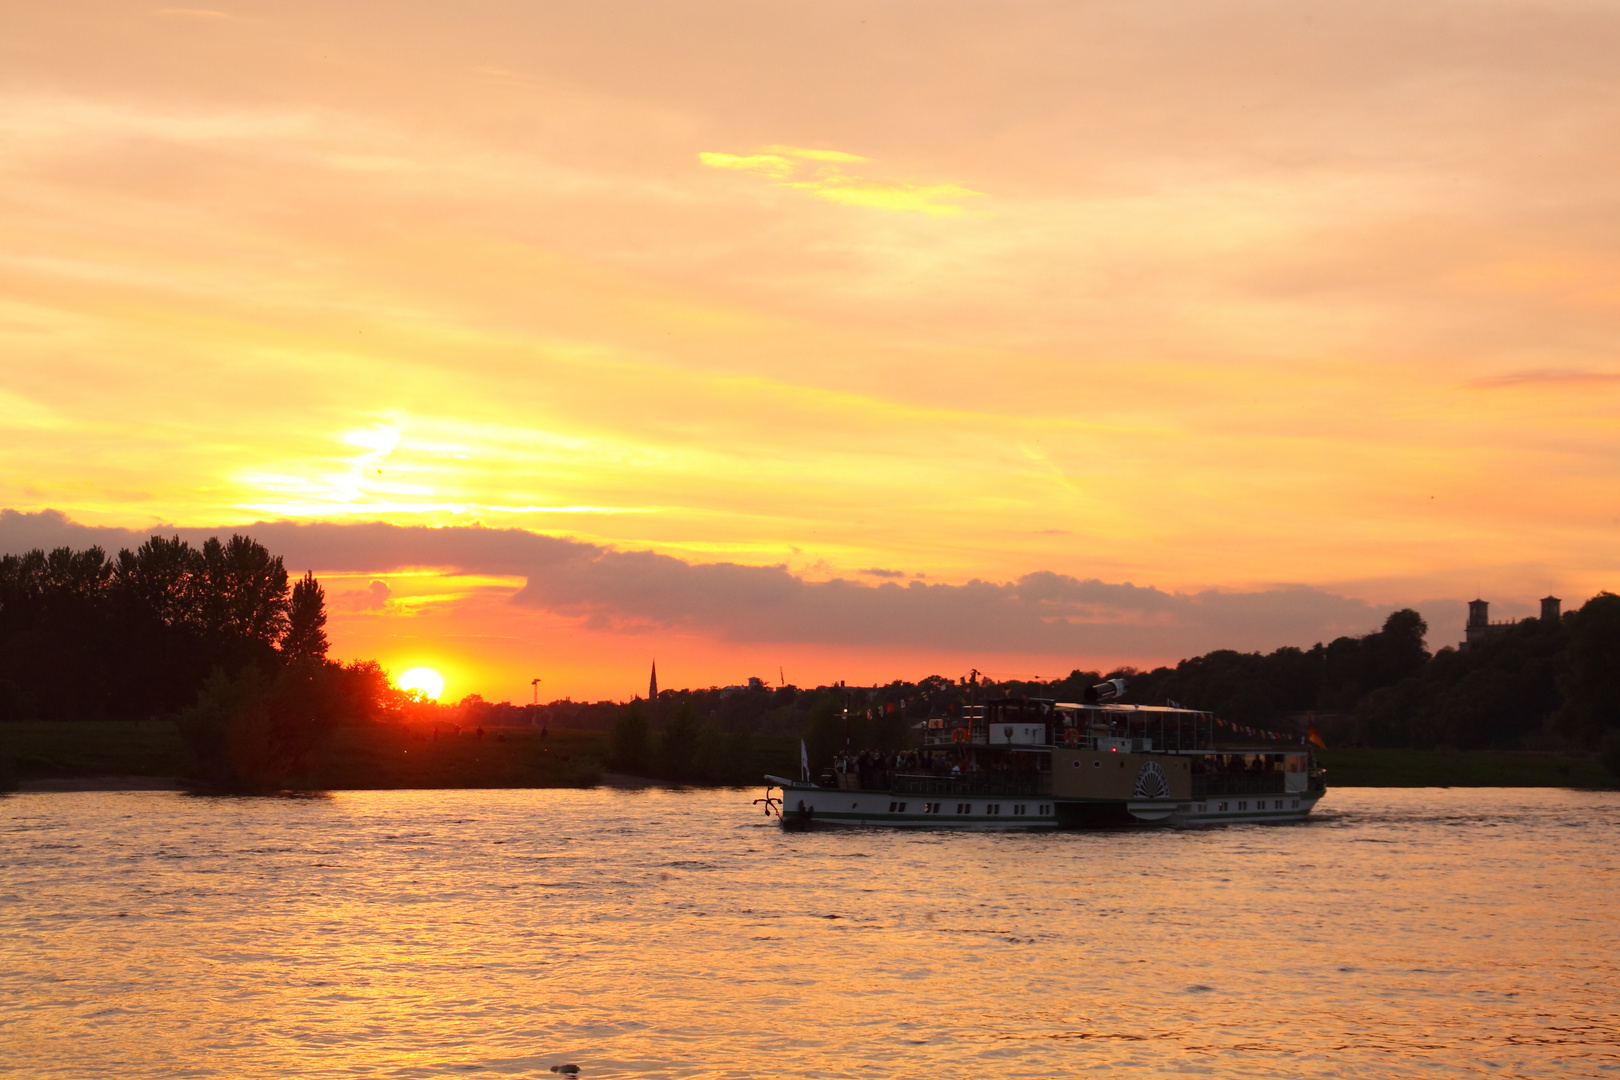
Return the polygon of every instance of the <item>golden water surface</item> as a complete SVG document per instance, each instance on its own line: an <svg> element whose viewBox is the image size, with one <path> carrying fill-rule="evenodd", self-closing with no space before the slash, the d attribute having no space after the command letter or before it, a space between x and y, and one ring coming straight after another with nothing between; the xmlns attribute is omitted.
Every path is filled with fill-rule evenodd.
<svg viewBox="0 0 1620 1080"><path fill-rule="evenodd" d="M1620 1076L1620 796L1545 790L1333 790L1308 825L1030 835L861 831L782 834L748 803L757 792L466 791L356 792L306 800L196 798L170 793L29 793L0 800L0 1071L33 1078L548 1076L551 1065L578 1063L582 1077L1048 1077L1080 1073L1133 1077Z"/></svg>

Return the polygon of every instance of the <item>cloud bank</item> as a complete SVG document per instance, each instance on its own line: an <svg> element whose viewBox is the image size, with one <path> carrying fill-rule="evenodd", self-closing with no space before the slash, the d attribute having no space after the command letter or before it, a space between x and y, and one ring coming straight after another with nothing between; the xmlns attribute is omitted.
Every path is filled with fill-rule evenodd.
<svg viewBox="0 0 1620 1080"><path fill-rule="evenodd" d="M54 510L31 513L0 510L0 551L12 553L36 547L100 545L108 550L139 545L152 533L177 534L192 542L235 531L250 534L284 557L290 570L382 574L407 568L437 567L462 573L520 576L527 582L511 596L512 605L579 619L592 630L632 634L675 632L709 635L723 642L821 644L890 649L1037 654L1074 657L1184 657L1223 647L1255 651L1375 630L1391 608L1297 584L1241 593L1210 588L1190 594L1042 571L1001 582L974 580L961 584L807 579L783 567L691 562L648 551L627 551L514 529L400 526L386 524L262 522L233 529L166 528L144 531L83 526Z"/></svg>

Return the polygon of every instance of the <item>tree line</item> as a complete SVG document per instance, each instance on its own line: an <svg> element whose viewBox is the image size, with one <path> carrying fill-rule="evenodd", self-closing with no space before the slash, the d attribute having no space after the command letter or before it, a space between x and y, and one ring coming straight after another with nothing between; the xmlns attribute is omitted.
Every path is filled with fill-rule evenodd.
<svg viewBox="0 0 1620 1080"><path fill-rule="evenodd" d="M1466 650L1427 648L1428 627L1419 613L1408 608L1391 613L1377 632L1265 653L1219 650L1151 670L1074 671L1059 680L995 680L971 674L952 680L941 676L869 687L768 687L755 678L747 688L663 691L656 702L619 707L613 730L614 766L678 781L730 777L747 758L748 737L755 734L795 734L804 739L814 769L845 747L894 751L916 744L920 725L995 696L1023 696L1082 702L1088 688L1114 677L1127 680L1123 703L1182 706L1213 712L1229 722L1302 736L1313 724L1333 743L1385 748L1540 749L1597 750L1611 770L1620 775L1620 597L1604 592L1556 621L1530 619L1498 629Z"/></svg>
<svg viewBox="0 0 1620 1080"><path fill-rule="evenodd" d="M234 535L227 541L212 537L197 548L179 538L152 537L138 548L110 556L100 547L32 551L0 558L0 719L139 719L175 717L197 760L201 781L236 790L274 789L294 780L325 733L345 718L373 716L398 703L384 672L372 661L343 666L327 659L325 592L311 573L293 582L280 559L248 536Z"/></svg>
<svg viewBox="0 0 1620 1080"><path fill-rule="evenodd" d="M1620 773L1620 597L1604 592L1556 620L1534 618L1498 628L1463 650L1447 646L1431 654L1426 646L1427 625L1417 612L1407 609L1391 613L1380 631L1360 637L1345 637L1308 649L1282 648L1268 654L1217 651L1167 667L1131 674L1131 701L1159 704L1168 699L1213 711L1233 722L1298 731L1309 718L1337 741L1372 747L1426 749L1444 746L1465 750L1563 749L1600 750Z"/></svg>
<svg viewBox="0 0 1620 1080"><path fill-rule="evenodd" d="M1427 625L1415 610L1396 611L1373 633L1262 654L1219 650L1153 670L1074 671L1060 680L994 681L973 674L867 687L766 685L664 691L653 701L512 707L470 698L461 706L495 720L512 713L560 726L611 727L611 767L685 782L752 782L764 735L802 737L817 768L845 747L896 750L915 744L919 725L999 694L1083 701L1087 688L1108 678L1127 678L1126 703L1175 704L1216 713L1231 723L1302 733L1309 719L1332 740L1377 747L1487 749L1574 747L1600 750L1620 773L1620 597L1604 592L1556 621L1534 619L1498 629L1467 650L1426 648ZM134 550L38 550L0 557L0 719L136 719L176 717L205 777L222 786L262 789L289 781L330 728L344 720L404 715L409 705L373 661L340 666L326 658L324 591L311 574L293 581L279 558L247 536L191 544L156 535Z"/></svg>

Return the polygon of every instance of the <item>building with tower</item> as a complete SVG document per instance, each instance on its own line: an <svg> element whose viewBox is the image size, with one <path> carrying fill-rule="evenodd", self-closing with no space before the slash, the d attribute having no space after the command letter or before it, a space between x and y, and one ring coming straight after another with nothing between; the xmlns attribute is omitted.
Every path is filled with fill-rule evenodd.
<svg viewBox="0 0 1620 1080"><path fill-rule="evenodd" d="M1507 620L1491 623L1489 616L1489 602L1480 598L1468 603L1468 618L1465 629L1465 640L1459 644L1459 651L1465 651L1471 646L1507 628L1518 624L1521 620ZM1561 617L1561 599L1553 596L1547 596L1540 601L1540 619L1546 622L1557 622Z"/></svg>

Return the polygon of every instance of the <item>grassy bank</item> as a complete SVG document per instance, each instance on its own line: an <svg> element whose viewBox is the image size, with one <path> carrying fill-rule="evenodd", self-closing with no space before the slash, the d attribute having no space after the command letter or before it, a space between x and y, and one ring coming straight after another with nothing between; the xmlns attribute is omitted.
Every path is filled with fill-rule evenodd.
<svg viewBox="0 0 1620 1080"><path fill-rule="evenodd" d="M166 777L182 776L191 768L191 757L172 721L87 721L78 723L22 722L0 724L0 772L7 769L18 780L69 778L104 775Z"/></svg>
<svg viewBox="0 0 1620 1080"><path fill-rule="evenodd" d="M1587 789L1611 789L1620 787L1620 781L1593 758L1526 753L1432 750L1428 751L1339 748L1318 751L1318 758L1327 769L1329 787L1407 787L1432 786L1481 787L1563 787Z"/></svg>
<svg viewBox="0 0 1620 1080"><path fill-rule="evenodd" d="M606 768L609 736L604 732L552 731L544 738L532 728L493 729L480 738L469 735L434 740L425 733L401 727L366 725L339 728L312 761L305 784L316 789L575 787L596 785ZM195 771L191 756L173 723L167 721L113 722L31 722L0 724L0 773L21 781L103 776L185 777ZM797 772L797 741L791 738L758 736L754 739L749 760L738 769L737 781L756 782L766 772Z"/></svg>

